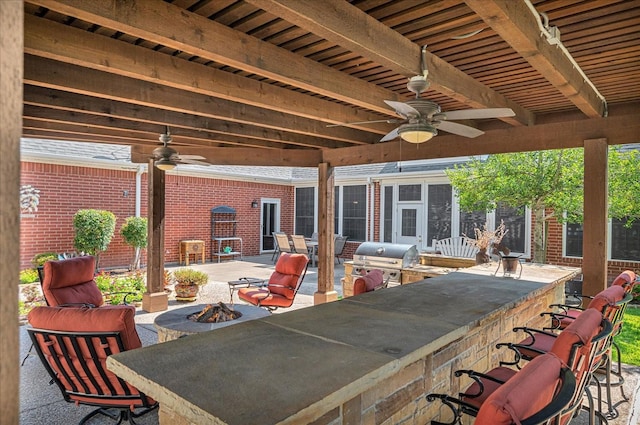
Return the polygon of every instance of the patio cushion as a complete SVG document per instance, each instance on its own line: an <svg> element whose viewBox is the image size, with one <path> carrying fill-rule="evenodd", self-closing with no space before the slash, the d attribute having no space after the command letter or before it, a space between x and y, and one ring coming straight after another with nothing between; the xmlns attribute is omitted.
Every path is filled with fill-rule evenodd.
<svg viewBox="0 0 640 425"><path fill-rule="evenodd" d="M509 380L489 396L480 409L475 421L475 425L510 425L521 421L538 412L552 400L558 384L562 363L560 359L551 353L535 358Z"/></svg>
<svg viewBox="0 0 640 425"><path fill-rule="evenodd" d="M383 285L383 280L384 278L382 270L374 269L365 275L359 277L355 279L353 292L355 296L356 295L366 292L374 291Z"/></svg>
<svg viewBox="0 0 640 425"><path fill-rule="evenodd" d="M271 293L281 295L290 300L294 298L296 290L300 277L305 269L308 259L305 254L296 254L282 253L276 264L274 273L270 277L269 282L269 290Z"/></svg>
<svg viewBox="0 0 640 425"><path fill-rule="evenodd" d="M625 270L616 277L612 282L611 286L620 286L624 287L626 292L631 292L632 289L636 280L636 275L633 271L629 270Z"/></svg>
<svg viewBox="0 0 640 425"><path fill-rule="evenodd" d="M110 332L115 331L120 332L125 350L140 348L142 344L136 331L134 318L136 310L134 306L123 305L113 306L107 305L99 308L79 307L36 307L29 312L28 320L32 327L52 330L78 332Z"/></svg>
<svg viewBox="0 0 640 425"><path fill-rule="evenodd" d="M95 258L92 256L84 256L56 261L47 261L44 265L44 279L42 283L42 287L45 298L50 306L56 306L64 304L87 303L97 306L101 306L104 302L103 297L94 280L95 264Z"/></svg>

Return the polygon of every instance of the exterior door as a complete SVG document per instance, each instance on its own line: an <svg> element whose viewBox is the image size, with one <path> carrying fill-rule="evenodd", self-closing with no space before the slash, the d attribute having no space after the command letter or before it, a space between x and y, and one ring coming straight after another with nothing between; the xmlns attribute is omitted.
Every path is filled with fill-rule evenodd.
<svg viewBox="0 0 640 425"><path fill-rule="evenodd" d="M418 250L423 249L424 222L424 217L423 212L424 208L422 204L415 203L417 204L403 204L399 205L397 219L398 219L397 228L397 234L396 243L416 245Z"/></svg>
<svg viewBox="0 0 640 425"><path fill-rule="evenodd" d="M275 248L275 243L273 233L280 230L280 199L261 199L261 227L260 252L273 252Z"/></svg>

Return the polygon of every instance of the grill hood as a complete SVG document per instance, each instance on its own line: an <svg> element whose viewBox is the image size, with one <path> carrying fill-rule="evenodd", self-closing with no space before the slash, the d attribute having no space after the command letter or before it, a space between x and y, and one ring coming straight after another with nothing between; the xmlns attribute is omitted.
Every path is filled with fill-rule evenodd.
<svg viewBox="0 0 640 425"><path fill-rule="evenodd" d="M377 265L385 267L398 268L406 268L410 267L416 263L418 259L418 252L415 245L403 244L397 244L377 242L363 242L356 250L353 257L354 263L360 264Z"/></svg>

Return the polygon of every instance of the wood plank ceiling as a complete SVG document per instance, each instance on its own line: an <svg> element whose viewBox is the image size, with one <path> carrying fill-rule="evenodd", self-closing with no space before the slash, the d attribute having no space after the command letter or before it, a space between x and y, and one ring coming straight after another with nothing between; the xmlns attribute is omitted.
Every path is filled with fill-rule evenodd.
<svg viewBox="0 0 640 425"><path fill-rule="evenodd" d="M414 0L166 0L25 0L24 137L129 144L135 161L146 162L158 143L158 135L169 125L174 136L173 147L183 154L197 154L216 164L314 166L323 161L335 166L386 161L579 146L584 139L606 137L610 144L640 142L640 1L588 0L455 0L422 1ZM464 122L487 132L474 140L441 131L432 141L416 146L397 140L378 144L381 137L398 125L385 122L332 127L327 125L398 118L384 100L406 101L414 95L406 89L407 78L421 73L421 48L425 46L430 87L422 96L439 104L443 111L473 108L510 107L515 117ZM548 43L537 25L547 19L549 27L558 27L561 41L585 75L556 46ZM545 15L533 14L532 7Z"/></svg>

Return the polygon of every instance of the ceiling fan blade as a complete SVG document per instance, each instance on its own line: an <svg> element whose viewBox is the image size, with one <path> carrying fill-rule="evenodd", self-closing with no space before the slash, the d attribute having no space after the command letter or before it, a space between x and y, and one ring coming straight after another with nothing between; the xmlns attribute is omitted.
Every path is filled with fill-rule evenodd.
<svg viewBox="0 0 640 425"><path fill-rule="evenodd" d="M508 117L515 116L514 111L509 108L487 108L485 109L473 109L452 111L448 111L443 113L448 120L473 119L484 119L493 118Z"/></svg>
<svg viewBox="0 0 640 425"><path fill-rule="evenodd" d="M388 100L384 100L385 103L390 106L401 116L405 118L414 117L418 117L420 114L420 112L411 106L401 102L394 101Z"/></svg>
<svg viewBox="0 0 640 425"><path fill-rule="evenodd" d="M380 142L384 142L392 140L398 137L399 135L398 131L399 129L398 127L390 132L381 139L380 138Z"/></svg>
<svg viewBox="0 0 640 425"><path fill-rule="evenodd" d="M177 162L184 164L197 165L205 166L209 166L212 165L206 162L193 159L188 159L180 158Z"/></svg>
<svg viewBox="0 0 640 425"><path fill-rule="evenodd" d="M206 159L205 157L198 155L179 155L179 158L182 160L202 160Z"/></svg>
<svg viewBox="0 0 640 425"><path fill-rule="evenodd" d="M465 125L453 122L447 121L441 121L434 126L439 130L447 131L447 132L465 137L474 138L484 134L484 132L475 128Z"/></svg>
<svg viewBox="0 0 640 425"><path fill-rule="evenodd" d="M400 122L396 119L388 119L386 120L375 120L356 122L352 122L336 124L331 124L325 126L327 127L336 127L352 125L368 124L375 123L396 123Z"/></svg>

